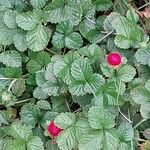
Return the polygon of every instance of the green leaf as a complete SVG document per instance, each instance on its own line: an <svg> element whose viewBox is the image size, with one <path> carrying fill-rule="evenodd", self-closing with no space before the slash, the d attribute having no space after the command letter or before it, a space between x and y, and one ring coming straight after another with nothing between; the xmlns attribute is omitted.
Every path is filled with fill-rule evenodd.
<svg viewBox="0 0 150 150"><path fill-rule="evenodd" d="M146 82L145 87L150 93L150 79Z"/></svg>
<svg viewBox="0 0 150 150"><path fill-rule="evenodd" d="M127 123L122 123L119 127L118 129L119 133L119 138L121 142L131 141L132 140L134 136L134 132L131 124Z"/></svg>
<svg viewBox="0 0 150 150"><path fill-rule="evenodd" d="M115 126L115 120L113 115L109 113L106 109L100 108L97 106L93 107L92 106L89 110L88 114L88 118L90 125L93 129L109 129Z"/></svg>
<svg viewBox="0 0 150 150"><path fill-rule="evenodd" d="M45 77L47 81L42 87L43 91L49 95L57 96L62 92L64 92L64 90L62 86L64 86L60 83L62 82L59 82L57 78L54 74L54 72L53 67L54 67L52 63L50 63L47 67L45 73Z"/></svg>
<svg viewBox="0 0 150 150"><path fill-rule="evenodd" d="M12 126L6 127L5 131L6 133L14 138L20 140L18 139L28 141L32 135L32 131L29 127L24 124L23 124L19 121L15 121L17 122L14 122L10 125Z"/></svg>
<svg viewBox="0 0 150 150"><path fill-rule="evenodd" d="M75 52L70 52L68 53L64 56L65 57L59 60L54 63L54 74L58 77L62 79L62 80L68 84L71 82L71 77L72 79L71 74L71 66L75 59L76 60L78 57L79 59L79 54Z"/></svg>
<svg viewBox="0 0 150 150"><path fill-rule="evenodd" d="M19 51L23 52L23 51L27 50L28 47L26 39L26 33L22 31L21 31L17 33L16 33L13 38L13 42L15 46L18 50Z"/></svg>
<svg viewBox="0 0 150 150"><path fill-rule="evenodd" d="M33 95L34 97L38 99L47 99L49 97L48 94L43 91L42 87L38 87L34 90Z"/></svg>
<svg viewBox="0 0 150 150"><path fill-rule="evenodd" d="M135 103L139 104L143 104L149 102L150 100L150 92L148 91L143 87L142 87L138 86L140 87L134 88L135 89L131 90L131 94L132 98L133 99Z"/></svg>
<svg viewBox="0 0 150 150"><path fill-rule="evenodd" d="M36 82L39 87L42 87L45 82L46 82L45 75L45 70L41 70L37 72L36 73Z"/></svg>
<svg viewBox="0 0 150 150"><path fill-rule="evenodd" d="M79 144L79 150L92 150L90 149L96 150L100 150L102 147L102 140L103 134L100 130L99 132L97 131L92 133L91 133L84 136L80 139Z"/></svg>
<svg viewBox="0 0 150 150"><path fill-rule="evenodd" d="M150 118L150 104L148 103L144 104L142 104L140 110L140 112L143 118L148 119Z"/></svg>
<svg viewBox="0 0 150 150"><path fill-rule="evenodd" d="M115 150L117 149L119 145L119 141L117 135L116 130L112 130L114 129L110 130L109 130L104 133L103 148L103 149L107 149L106 150L108 149Z"/></svg>
<svg viewBox="0 0 150 150"><path fill-rule="evenodd" d="M68 48L76 49L81 47L83 45L83 41L81 35L79 33L75 32L74 32L69 35L65 37L65 43Z"/></svg>
<svg viewBox="0 0 150 150"><path fill-rule="evenodd" d="M10 141L8 145L7 143L6 150L13 150L11 149L16 150L25 150L26 149L25 142L19 139L15 139L11 141Z"/></svg>
<svg viewBox="0 0 150 150"><path fill-rule="evenodd" d="M3 6L7 7L8 8L12 8L11 1L9 0L0 0L0 4Z"/></svg>
<svg viewBox="0 0 150 150"><path fill-rule="evenodd" d="M99 59L101 55L101 50L99 46L95 44L90 44L92 45L86 46L82 48L77 51L80 55L85 56L86 56L90 59L91 63L93 63L98 60L99 60Z"/></svg>
<svg viewBox="0 0 150 150"><path fill-rule="evenodd" d="M0 54L0 62L1 62L7 66L16 67L20 67L22 62L21 56L20 55L17 51L13 50L9 50L11 51L5 51Z"/></svg>
<svg viewBox="0 0 150 150"><path fill-rule="evenodd" d="M74 125L76 120L75 115L72 113L65 112L67 113L62 113L58 116L56 118L54 121L59 128L66 129L69 127Z"/></svg>
<svg viewBox="0 0 150 150"><path fill-rule="evenodd" d="M129 82L133 79L136 74L136 72L135 68L129 65L125 65L119 69L118 72L118 77L121 81L125 82Z"/></svg>
<svg viewBox="0 0 150 150"><path fill-rule="evenodd" d="M27 33L26 39L28 44L29 48L34 51L40 51L44 49L48 44L51 34L51 30L49 28L45 27L42 25L38 25L37 27Z"/></svg>
<svg viewBox="0 0 150 150"><path fill-rule="evenodd" d="M136 23L139 21L139 16L134 9L135 8L130 7L128 11L127 12L126 16L131 22Z"/></svg>
<svg viewBox="0 0 150 150"><path fill-rule="evenodd" d="M55 143L54 145L52 140L48 140L50 141L47 141L46 146L46 150L59 150L59 148Z"/></svg>
<svg viewBox="0 0 150 150"><path fill-rule="evenodd" d="M17 24L15 20L17 15L17 12L11 10L7 10L4 15L4 21L6 25L10 28L17 28Z"/></svg>
<svg viewBox="0 0 150 150"><path fill-rule="evenodd" d="M44 148L42 140L37 136L33 136L30 140L29 139L26 146L27 148L27 150L44 150Z"/></svg>
<svg viewBox="0 0 150 150"><path fill-rule="evenodd" d="M76 141L76 137L75 133L76 135L74 127L71 127L67 129L61 132L61 133L57 138L57 142L60 149L66 150L70 150L75 146L76 142L75 139Z"/></svg>
<svg viewBox="0 0 150 150"><path fill-rule="evenodd" d="M52 109L51 106L48 101L44 100L39 100L36 104L40 109L47 110L51 110Z"/></svg>
<svg viewBox="0 0 150 150"><path fill-rule="evenodd" d="M20 28L21 28L25 30L31 30L35 28L39 23L40 19L41 19L39 13L38 15L38 11L32 11L34 12L29 11L27 12L25 12L21 14L18 14L16 17L16 22Z"/></svg>
<svg viewBox="0 0 150 150"><path fill-rule="evenodd" d="M101 11L105 11L109 9L112 5L112 1L110 0L92 0L93 4L97 5L96 6L96 10Z"/></svg>
<svg viewBox="0 0 150 150"><path fill-rule="evenodd" d="M17 78L21 76L22 72L22 68L21 67L17 68L10 67L6 67L5 70L5 76L9 78Z"/></svg>
<svg viewBox="0 0 150 150"><path fill-rule="evenodd" d="M28 72L33 73L34 73L42 69L42 65L38 62L36 60L32 60L32 59L27 63L26 67L28 71Z"/></svg>
<svg viewBox="0 0 150 150"><path fill-rule="evenodd" d="M102 76L98 74L93 74L92 69L88 61L88 59L78 59L74 61L71 68L71 74L74 79L73 79L69 85L69 89L72 94L78 96L82 96L86 94L87 93L95 93L95 92L100 86L104 84L105 81L104 80Z"/></svg>
<svg viewBox="0 0 150 150"><path fill-rule="evenodd" d="M17 79L12 86L11 90L12 88L12 93L18 97L20 97L23 93L24 92L26 87L25 83L25 79Z"/></svg>
<svg viewBox="0 0 150 150"><path fill-rule="evenodd" d="M38 122L41 116L41 113L39 109L36 105L29 103L26 104L22 106L24 107L21 108L21 112L20 113L22 121L28 125L29 126L33 128L35 127L35 126Z"/></svg>
<svg viewBox="0 0 150 150"><path fill-rule="evenodd" d="M34 8L39 9L43 8L48 0L30 0L31 5L32 5Z"/></svg>
<svg viewBox="0 0 150 150"><path fill-rule="evenodd" d="M145 65L149 65L150 67L150 44L148 44L148 46L144 48L138 49L138 50L135 55L135 57L138 63L139 62L141 64Z"/></svg>

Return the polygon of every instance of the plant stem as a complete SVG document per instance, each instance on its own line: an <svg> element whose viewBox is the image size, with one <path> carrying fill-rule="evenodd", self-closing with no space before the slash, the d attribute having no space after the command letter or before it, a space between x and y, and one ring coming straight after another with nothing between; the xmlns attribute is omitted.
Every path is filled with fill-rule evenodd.
<svg viewBox="0 0 150 150"><path fill-rule="evenodd" d="M94 42L96 44L100 42L106 38L114 32L112 31L110 32L100 39L98 41Z"/></svg>
<svg viewBox="0 0 150 150"><path fill-rule="evenodd" d="M58 54L46 47L45 48L45 49L46 50L52 53L52 54L56 55Z"/></svg>
<svg viewBox="0 0 150 150"><path fill-rule="evenodd" d="M150 5L150 2L147 3L138 8L137 10L139 10L149 5Z"/></svg>
<svg viewBox="0 0 150 150"><path fill-rule="evenodd" d="M94 24L96 24L96 22L90 19L86 16L85 18L89 21Z"/></svg>
<svg viewBox="0 0 150 150"><path fill-rule="evenodd" d="M135 129L140 125L148 119L142 119L141 121L136 124L133 128L134 129Z"/></svg>
<svg viewBox="0 0 150 150"><path fill-rule="evenodd" d="M71 112L71 110L67 100L65 96L64 97L64 98L68 111Z"/></svg>
<svg viewBox="0 0 150 150"><path fill-rule="evenodd" d="M13 85L16 81L18 79L14 79L10 84L8 88L8 92L10 92Z"/></svg>

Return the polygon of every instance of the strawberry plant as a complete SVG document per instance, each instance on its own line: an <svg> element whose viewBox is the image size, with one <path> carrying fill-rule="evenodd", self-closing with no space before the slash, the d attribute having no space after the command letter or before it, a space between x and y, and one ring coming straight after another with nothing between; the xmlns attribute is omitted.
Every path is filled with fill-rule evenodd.
<svg viewBox="0 0 150 150"><path fill-rule="evenodd" d="M0 150L134 150L139 148L143 150L148 150L150 146L150 78L150 62L149 17L149 7L150 3L146 0L128 2L127 0L56 0L0 0Z"/></svg>

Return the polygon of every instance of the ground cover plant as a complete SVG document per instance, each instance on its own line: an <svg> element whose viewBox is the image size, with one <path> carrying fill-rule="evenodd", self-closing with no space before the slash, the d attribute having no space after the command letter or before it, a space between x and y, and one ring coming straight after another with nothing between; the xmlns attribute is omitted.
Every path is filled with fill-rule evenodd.
<svg viewBox="0 0 150 150"><path fill-rule="evenodd" d="M106 0L0 0L0 150L87 150L133 150L137 149L146 150L150 150L150 42L149 38L150 28L150 3L148 0L142 1L114 0L116 1Z"/></svg>

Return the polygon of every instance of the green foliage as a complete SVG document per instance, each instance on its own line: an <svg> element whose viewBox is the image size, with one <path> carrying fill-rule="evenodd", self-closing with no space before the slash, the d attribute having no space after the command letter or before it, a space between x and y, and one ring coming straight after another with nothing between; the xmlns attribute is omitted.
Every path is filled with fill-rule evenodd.
<svg viewBox="0 0 150 150"><path fill-rule="evenodd" d="M147 28L147 19L139 17L139 13L133 0L129 5L127 0L120 1L104 0L0 0L0 150L79 150L133 150L144 141L142 134L149 140L149 134L150 104L150 51L149 32L145 32ZM107 55L114 51L121 55L121 63L116 66L108 64ZM57 127L62 129L58 136L53 137L47 128L52 121ZM149 141L140 146L145 150L149 145Z"/></svg>

